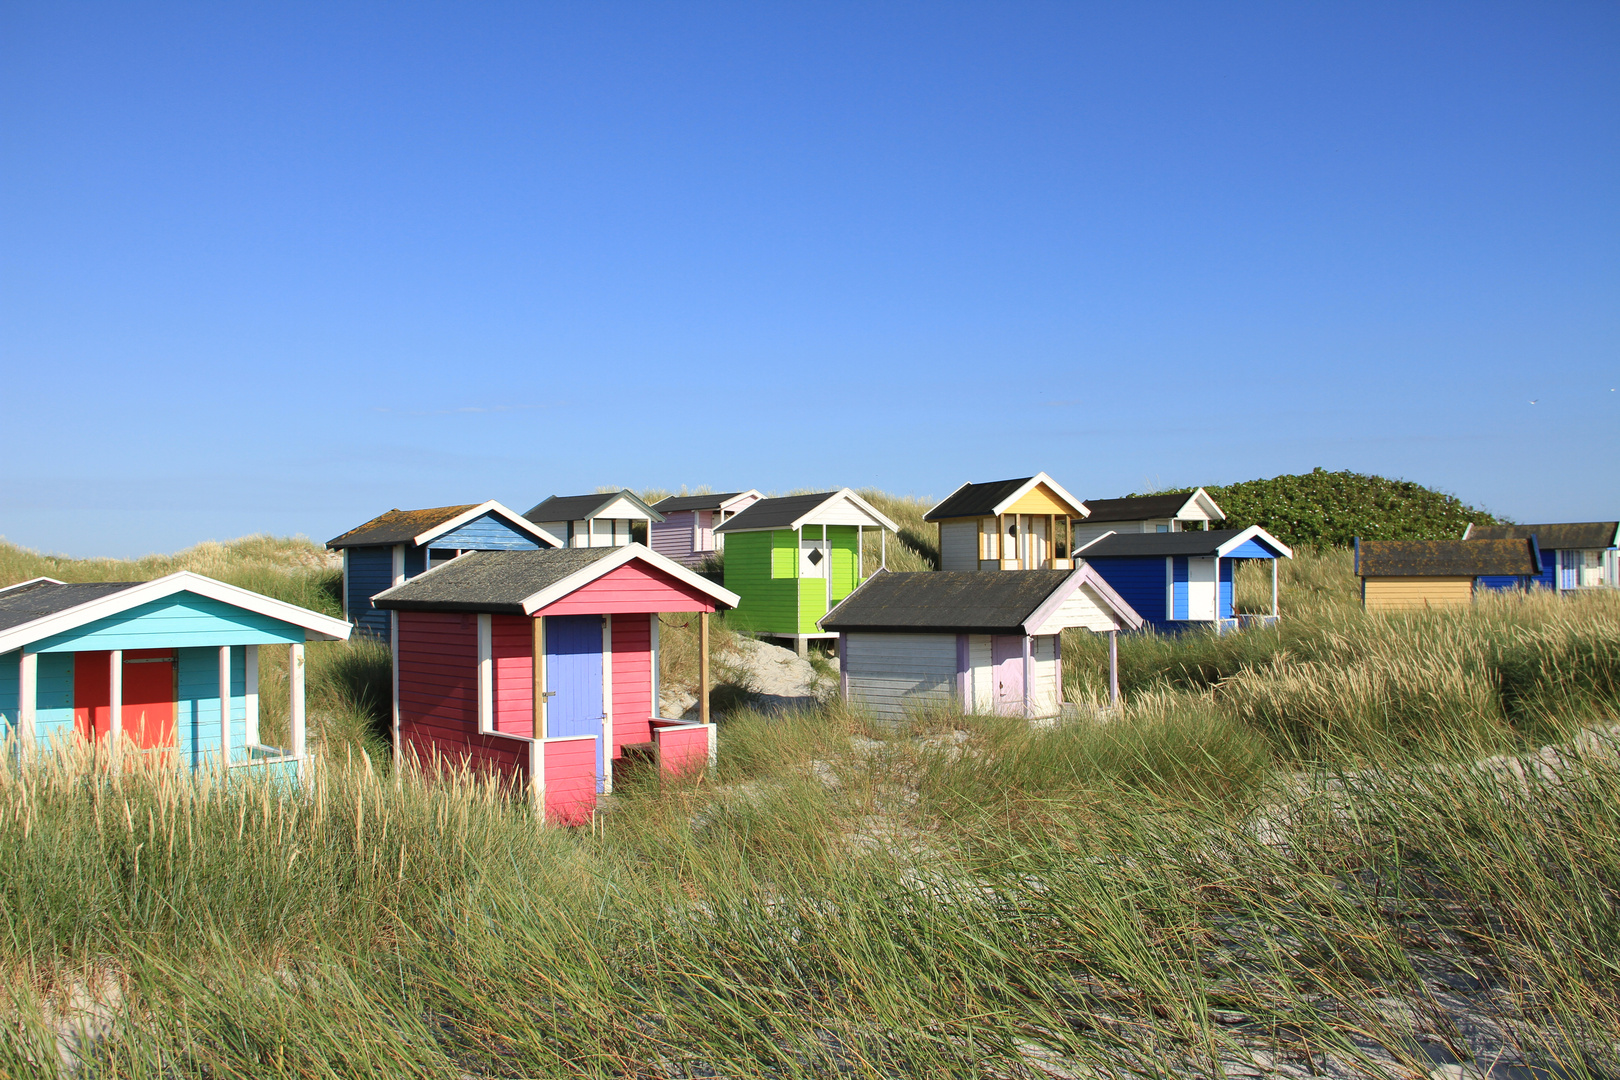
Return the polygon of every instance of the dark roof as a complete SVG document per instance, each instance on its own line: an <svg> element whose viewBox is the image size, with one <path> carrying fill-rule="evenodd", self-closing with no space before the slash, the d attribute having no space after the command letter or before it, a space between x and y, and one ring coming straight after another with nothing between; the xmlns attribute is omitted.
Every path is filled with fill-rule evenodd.
<svg viewBox="0 0 1620 1080"><path fill-rule="evenodd" d="M1023 634L1023 623L1072 573L1064 570L998 571L881 572L873 576L820 622L825 630L856 631L991 633Z"/></svg>
<svg viewBox="0 0 1620 1080"><path fill-rule="evenodd" d="M837 491L761 499L717 528L715 532L735 532L789 527L801 517L836 495Z"/></svg>
<svg viewBox="0 0 1620 1080"><path fill-rule="evenodd" d="M1533 552L1532 544L1528 539L1470 540L1433 541L1357 541L1357 573L1363 577L1445 576L1456 577L1472 577L1485 575L1532 576L1540 574L1540 565Z"/></svg>
<svg viewBox="0 0 1620 1080"><path fill-rule="evenodd" d="M1191 497L1192 493L1144 496L1086 501L1086 507L1092 511L1087 520L1089 525L1101 522L1130 521L1174 518Z"/></svg>
<svg viewBox="0 0 1620 1080"><path fill-rule="evenodd" d="M648 506L628 488L617 491L573 496L552 496L533 507L523 515L531 523L540 524L569 521L588 520L614 500L623 497L650 513L657 520L662 520L662 514Z"/></svg>
<svg viewBox="0 0 1620 1080"><path fill-rule="evenodd" d="M1208 556L1216 554L1220 546L1245 530L1233 529L1154 533L1117 533L1080 548L1076 553L1077 557L1087 560L1112 557L1169 556Z"/></svg>
<svg viewBox="0 0 1620 1080"><path fill-rule="evenodd" d="M479 504L459 505L406 511L393 509L327 542L327 548L338 549L357 546L388 545L405 542L472 509Z"/></svg>
<svg viewBox="0 0 1620 1080"><path fill-rule="evenodd" d="M455 611L524 614L522 601L605 557L623 550L616 547L497 551L478 551L463 555L378 596L372 605L384 610Z"/></svg>
<svg viewBox="0 0 1620 1080"><path fill-rule="evenodd" d="M924 520L929 521L988 515L995 512L994 508L1034 477L1025 477L1016 479L966 484L926 513Z"/></svg>
<svg viewBox="0 0 1620 1080"><path fill-rule="evenodd" d="M136 582L58 583L50 581L39 581L13 587L0 592L0 630L8 629L123 591L142 583Z"/></svg>
<svg viewBox="0 0 1620 1080"><path fill-rule="evenodd" d="M717 509L725 502L737 497L744 492L733 492L729 493L714 493L684 496L670 496L653 505L655 509L664 514L694 510Z"/></svg>
<svg viewBox="0 0 1620 1080"><path fill-rule="evenodd" d="M1616 545L1616 536L1620 529L1620 522L1600 522L1510 525L1502 526L1471 526L1466 533L1468 541L1481 540L1527 539L1534 535L1541 550L1605 549Z"/></svg>

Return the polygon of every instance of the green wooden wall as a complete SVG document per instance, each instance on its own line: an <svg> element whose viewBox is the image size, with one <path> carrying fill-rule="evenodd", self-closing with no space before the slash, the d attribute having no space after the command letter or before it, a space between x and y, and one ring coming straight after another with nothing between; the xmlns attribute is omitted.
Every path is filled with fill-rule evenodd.
<svg viewBox="0 0 1620 1080"><path fill-rule="evenodd" d="M728 624L738 629L763 634L806 634L819 632L815 622L827 613L826 582L820 578L796 578L798 562L797 534L790 530L728 534L725 555L725 587L737 593L741 599L735 611L728 616ZM857 529L853 526L829 526L833 604L847 596L857 585ZM806 526L806 539L821 538L821 526Z"/></svg>

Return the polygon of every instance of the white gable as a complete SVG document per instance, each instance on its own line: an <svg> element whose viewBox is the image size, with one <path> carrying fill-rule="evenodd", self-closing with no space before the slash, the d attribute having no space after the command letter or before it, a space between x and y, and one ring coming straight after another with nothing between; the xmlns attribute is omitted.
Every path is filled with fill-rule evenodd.
<svg viewBox="0 0 1620 1080"><path fill-rule="evenodd" d="M626 519L645 521L650 520L649 515L638 507L632 502L620 495L593 516L597 518Z"/></svg>
<svg viewBox="0 0 1620 1080"><path fill-rule="evenodd" d="M1097 632L1128 629L1098 592L1089 583L1081 586L1062 602L1055 611L1051 612L1040 625L1031 631L1034 635L1052 635L1069 628L1081 628Z"/></svg>

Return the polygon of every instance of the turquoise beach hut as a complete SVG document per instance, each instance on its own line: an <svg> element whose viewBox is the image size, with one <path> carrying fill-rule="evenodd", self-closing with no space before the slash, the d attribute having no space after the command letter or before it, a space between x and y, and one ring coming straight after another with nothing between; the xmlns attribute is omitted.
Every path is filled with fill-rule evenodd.
<svg viewBox="0 0 1620 1080"><path fill-rule="evenodd" d="M346 640L352 628L346 622L189 572L180 572L146 582L65 583L41 577L0 589L0 736L20 755L39 753L76 738L106 745L110 750L194 770L208 765L301 776L308 761L305 732L304 645L308 640ZM266 647L288 649L289 692L288 736L279 747L265 744L260 733L259 694L260 651Z"/></svg>

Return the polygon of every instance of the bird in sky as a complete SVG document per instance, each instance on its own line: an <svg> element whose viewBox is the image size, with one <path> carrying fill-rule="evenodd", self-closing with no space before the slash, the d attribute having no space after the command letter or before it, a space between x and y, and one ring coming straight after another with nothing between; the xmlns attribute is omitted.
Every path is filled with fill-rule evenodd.
<svg viewBox="0 0 1620 1080"><path fill-rule="evenodd" d="M1534 405L1538 403L1539 399L1531 399L1529 403L1533 405Z"/></svg>

